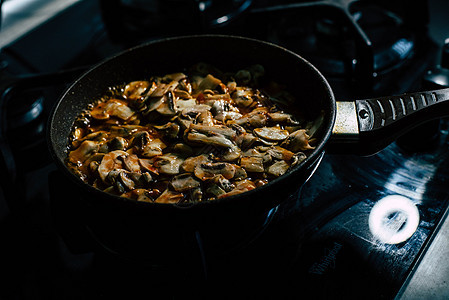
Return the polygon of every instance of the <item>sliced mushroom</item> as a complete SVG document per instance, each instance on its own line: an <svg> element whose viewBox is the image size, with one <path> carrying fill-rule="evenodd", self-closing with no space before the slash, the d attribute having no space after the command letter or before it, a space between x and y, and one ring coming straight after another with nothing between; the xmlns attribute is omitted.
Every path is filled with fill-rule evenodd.
<svg viewBox="0 0 449 300"><path fill-rule="evenodd" d="M211 135L221 135L232 141L235 140L236 136L236 132L230 128L229 127L220 125L210 126L195 124L191 124L190 128L188 129L193 130L204 134Z"/></svg>
<svg viewBox="0 0 449 300"><path fill-rule="evenodd" d="M259 127L263 127L267 125L268 119L267 115L268 109L264 107L260 107L255 109L241 118L236 120L235 121L236 124L244 126L250 126L255 128Z"/></svg>
<svg viewBox="0 0 449 300"><path fill-rule="evenodd" d="M167 116L174 116L177 112L176 99L172 92L170 91L164 95L161 99L161 103L160 104L156 109L156 111L162 115Z"/></svg>
<svg viewBox="0 0 449 300"><path fill-rule="evenodd" d="M181 165L184 161L184 159L179 156L175 154L169 154L171 153L167 154L156 157L154 165L159 169L159 173L164 174L170 175L174 175L179 174Z"/></svg>
<svg viewBox="0 0 449 300"><path fill-rule="evenodd" d="M247 172L251 172L260 173L265 171L263 163L263 159L262 157L252 156L246 156L241 158L240 162L240 166L244 168Z"/></svg>
<svg viewBox="0 0 449 300"><path fill-rule="evenodd" d="M295 154L292 159L291 167L295 166L299 164L307 158L307 157L303 152L299 152Z"/></svg>
<svg viewBox="0 0 449 300"><path fill-rule="evenodd" d="M159 170L154 164L154 158L150 159L139 158L139 164L144 171L148 171L152 173L153 174L159 175Z"/></svg>
<svg viewBox="0 0 449 300"><path fill-rule="evenodd" d="M121 169L123 168L123 158L124 158L129 154L125 152L120 150L116 150L108 153L104 155L99 166L98 167L98 172L101 179L105 182L108 175L110 171Z"/></svg>
<svg viewBox="0 0 449 300"><path fill-rule="evenodd" d="M186 141L191 143L194 144L199 144L215 146L224 147L233 147L234 143L223 135L211 133L210 137L208 135L193 131L191 131L187 133L186 137Z"/></svg>
<svg viewBox="0 0 449 300"><path fill-rule="evenodd" d="M180 192L185 192L192 189L200 186L200 182L196 179L192 177L190 173L183 173L185 174L180 174L174 177L173 178L170 182L171 185L175 191Z"/></svg>
<svg viewBox="0 0 449 300"><path fill-rule="evenodd" d="M173 147L170 152L172 152L176 153L185 158L190 157L193 155L193 149L189 145L182 143L177 143L173 145Z"/></svg>
<svg viewBox="0 0 449 300"><path fill-rule="evenodd" d="M224 178L229 179L233 178L235 173L235 168L232 164L228 163L221 162L219 163L202 163L196 166L194 170L194 172L195 176L203 181L210 179L217 175L223 175Z"/></svg>
<svg viewBox="0 0 449 300"><path fill-rule="evenodd" d="M229 192L222 194L218 197L219 199L235 195L239 194L252 190L256 188L256 185L251 181L246 179L244 180L243 180L235 182L235 188Z"/></svg>
<svg viewBox="0 0 449 300"><path fill-rule="evenodd" d="M290 161L295 154L292 152L279 146L273 146L268 149L267 152L269 154L274 158L279 160L283 160Z"/></svg>
<svg viewBox="0 0 449 300"><path fill-rule="evenodd" d="M219 186L220 188L226 192L227 192L231 191L234 187L234 185L227 179L222 175L221 174L216 176L212 179L212 182Z"/></svg>
<svg viewBox="0 0 449 300"><path fill-rule="evenodd" d="M149 190L145 189L135 189L133 190L128 192L122 195L122 197L126 197L137 200L139 202L147 202L151 203L154 202L154 193L151 193Z"/></svg>
<svg viewBox="0 0 449 300"><path fill-rule="evenodd" d="M214 150L217 150L213 152L214 160L224 161L229 162L233 162L237 160L241 157L242 153L241 149L238 146L234 145L233 146L225 148L218 148Z"/></svg>
<svg viewBox="0 0 449 300"><path fill-rule="evenodd" d="M184 108L181 113L183 116L188 117L186 116L193 118L191 119L195 119L198 115L199 114L205 111L208 111L212 108L208 105L204 104L197 104L197 105Z"/></svg>
<svg viewBox="0 0 449 300"><path fill-rule="evenodd" d="M235 173L233 179L237 181L242 180L247 178L247 174L245 170L245 169L240 166L236 165L234 165L235 169Z"/></svg>
<svg viewBox="0 0 449 300"><path fill-rule="evenodd" d="M179 125L175 123L169 122L165 124L158 126L154 126L154 128L155 128L159 131L166 137L170 139L175 139L180 131L180 125Z"/></svg>
<svg viewBox="0 0 449 300"><path fill-rule="evenodd" d="M203 197L203 193L201 188L199 187L192 189L188 191L191 200L194 202L198 202L202 201Z"/></svg>
<svg viewBox="0 0 449 300"><path fill-rule="evenodd" d="M140 172L141 170L138 156L134 154L131 154L120 158L123 160L123 164L126 169L127 170L131 172Z"/></svg>
<svg viewBox="0 0 449 300"><path fill-rule="evenodd" d="M184 194L179 192L168 190L170 189L166 189L159 197L158 196L154 202L161 203L176 204L180 202L184 197Z"/></svg>
<svg viewBox="0 0 449 300"><path fill-rule="evenodd" d="M126 190L130 190L134 189L135 185L135 183L130 177L130 173L126 171L122 170L119 175L119 179L121 183L126 189Z"/></svg>
<svg viewBox="0 0 449 300"><path fill-rule="evenodd" d="M185 160L182 164L181 167L182 170L186 172L193 173L195 169L196 166L202 164L202 163L211 162L206 154L202 154L194 157L190 157L186 159Z"/></svg>
<svg viewBox="0 0 449 300"><path fill-rule="evenodd" d="M109 119L111 115L117 117L123 120L127 120L134 115L134 111L129 107L126 102L116 99L111 99L106 102L101 102L93 109L91 113L92 117L99 120Z"/></svg>
<svg viewBox="0 0 449 300"><path fill-rule="evenodd" d="M278 161L277 161L267 168L267 174L274 177L278 177L286 173L290 166L286 161L282 160Z"/></svg>
<svg viewBox="0 0 449 300"><path fill-rule="evenodd" d="M150 93L147 94L148 97L156 97L156 98L164 96L165 94L174 90L179 84L180 83L176 80L174 80L168 83L169 84L159 82L159 83L156 84L156 88Z"/></svg>
<svg viewBox="0 0 449 300"><path fill-rule="evenodd" d="M202 79L195 91L196 94L205 90L212 90L216 88L221 82L222 81L217 78L216 78L210 74L209 74L203 79Z"/></svg>
<svg viewBox="0 0 449 300"><path fill-rule="evenodd" d="M178 99L178 101L176 101L177 110L183 112L187 109L193 109L197 104L195 99L187 99L189 100ZM176 95L176 96L180 97L177 95Z"/></svg>
<svg viewBox="0 0 449 300"><path fill-rule="evenodd" d="M253 90L249 88L237 87L233 93L231 94L232 98L238 107L241 107L245 108L250 106L253 102Z"/></svg>
<svg viewBox="0 0 449 300"><path fill-rule="evenodd" d="M141 154L144 157L150 158L155 156L162 155L163 153L163 149L165 149L167 147L163 141L159 139L155 139L150 141L149 141L147 145L142 149Z"/></svg>
<svg viewBox="0 0 449 300"><path fill-rule="evenodd" d="M271 112L273 113L268 113L268 115L270 118L272 122L279 123L284 123L290 125L298 125L299 123L298 121L294 120L293 116L290 114L285 113L281 112Z"/></svg>
<svg viewBox="0 0 449 300"><path fill-rule="evenodd" d="M260 128L256 128L254 129L254 133L261 138L262 138L269 141L281 141L285 139L289 136L289 132L278 127L264 127Z"/></svg>
<svg viewBox="0 0 449 300"><path fill-rule="evenodd" d="M147 81L134 81L127 84L124 89L123 95L126 99L135 100L136 100L141 97L146 92L150 85L151 84Z"/></svg>
<svg viewBox="0 0 449 300"><path fill-rule="evenodd" d="M95 141L85 140L87 141L83 141L79 147L69 153L69 161L74 164L81 164L85 161L92 155L98 151L100 147L100 143L99 143Z"/></svg>
<svg viewBox="0 0 449 300"><path fill-rule="evenodd" d="M226 193L219 185L215 184L211 184L206 190L206 196L207 194L210 198L208 199L211 200L215 198L217 198L221 195L225 194Z"/></svg>
<svg viewBox="0 0 449 300"><path fill-rule="evenodd" d="M285 148L293 152L303 151L307 150L311 150L315 148L309 144L309 137L305 129L300 129L290 134L284 141L281 145L281 147Z"/></svg>
<svg viewBox="0 0 449 300"><path fill-rule="evenodd" d="M92 105L77 118L69 140L73 149L68 156L69 166L81 179L106 192L144 202L175 203L213 200L243 193L265 184L274 178L281 176L308 157L302 151L314 149L314 139L323 121L323 116L310 123L305 120L296 121L292 114L280 110L276 103L288 104L292 99L292 95L285 92L284 87L275 84L262 92L256 88L264 69L258 64L235 73L222 73L204 64L193 76L177 73L152 77L150 81L142 80L111 88L115 98L108 95Z"/></svg>
<svg viewBox="0 0 449 300"><path fill-rule="evenodd" d="M121 137L114 137L113 139L108 142L108 149L112 151L116 150L120 150L125 151L128 146L128 142L125 138Z"/></svg>
<svg viewBox="0 0 449 300"><path fill-rule="evenodd" d="M199 113L196 119L197 123L206 126L214 126L215 124L214 119L211 112L209 111L206 111Z"/></svg>

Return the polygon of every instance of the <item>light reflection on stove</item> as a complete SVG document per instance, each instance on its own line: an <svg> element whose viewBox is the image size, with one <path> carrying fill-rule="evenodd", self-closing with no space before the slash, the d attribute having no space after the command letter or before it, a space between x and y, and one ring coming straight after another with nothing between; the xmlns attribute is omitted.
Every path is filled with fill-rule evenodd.
<svg viewBox="0 0 449 300"><path fill-rule="evenodd" d="M420 218L419 216L419 212L414 202L408 198L400 195L389 195L378 201L373 207L369 216L369 228L374 237L381 242L389 244L397 244L405 241L411 237L414 234L418 227Z"/></svg>

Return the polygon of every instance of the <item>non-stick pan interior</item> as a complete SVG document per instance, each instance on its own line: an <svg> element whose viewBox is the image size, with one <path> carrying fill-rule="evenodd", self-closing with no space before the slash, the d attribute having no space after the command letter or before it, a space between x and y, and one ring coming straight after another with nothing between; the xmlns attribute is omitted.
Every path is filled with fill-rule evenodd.
<svg viewBox="0 0 449 300"><path fill-rule="evenodd" d="M66 156L68 138L74 121L78 114L90 103L105 93L109 87L135 80L145 79L155 75L161 75L182 71L200 62L208 63L224 71L235 71L254 64L259 64L264 66L266 74L275 81L287 85L287 90L296 96L295 106L304 112L308 117L313 118L319 115L321 111L325 111L325 121L323 125L322 136L316 152L320 151L330 133L335 113L333 95L326 81L314 67L297 55L283 48L267 43L244 38L224 36L207 35L205 36L193 36L161 40L137 47L120 54L100 64L89 71L72 85L63 96L55 109L50 121L51 128L49 133L50 143L55 156L62 164Z"/></svg>

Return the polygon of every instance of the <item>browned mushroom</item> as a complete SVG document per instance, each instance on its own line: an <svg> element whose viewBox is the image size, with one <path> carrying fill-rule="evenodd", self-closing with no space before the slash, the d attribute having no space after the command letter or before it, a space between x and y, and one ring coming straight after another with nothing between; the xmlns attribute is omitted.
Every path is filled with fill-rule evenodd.
<svg viewBox="0 0 449 300"><path fill-rule="evenodd" d="M292 95L284 90L282 85L270 84L262 91L258 86L265 71L262 66L254 65L232 74L222 72L206 64L200 64L192 69L193 74L175 73L153 77L149 80L136 80L110 89L113 93L98 100L78 117L71 133L67 161L69 168L84 181L103 191L142 202L173 203L205 201L219 199L249 191L283 175L306 159L308 150L312 150L324 117L320 116L316 120L296 119L297 115L283 111L278 104L288 105L292 100Z"/></svg>

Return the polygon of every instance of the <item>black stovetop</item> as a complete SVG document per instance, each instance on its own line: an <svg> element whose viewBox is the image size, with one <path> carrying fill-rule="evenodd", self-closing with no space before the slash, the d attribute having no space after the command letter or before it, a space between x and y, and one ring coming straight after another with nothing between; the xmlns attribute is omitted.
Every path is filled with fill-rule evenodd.
<svg viewBox="0 0 449 300"><path fill-rule="evenodd" d="M8 100L8 118L14 121L14 114L23 114L22 103L31 103L39 108L39 116L26 124L13 123L7 132L16 164L17 177L13 186L2 185L0 199L0 268L6 276L0 289L0 299L83 299L117 297L138 298L143 295L176 298L193 296L226 298L243 296L276 298L295 297L311 294L316 298L395 298L436 234L448 205L449 157L446 151L449 141L449 123L445 120L438 121L436 138L425 140L425 147L396 142L374 156L366 157L326 153L314 174L288 201L271 211L259 229L244 236L235 247L220 247L220 237L210 241L196 231L169 252L175 254L145 261L122 256L101 245L89 231L78 226L76 214L57 204L64 197L70 198L70 187L49 157L46 148L44 131L46 116L67 83L56 82L55 87L51 85L38 94L21 94ZM79 1L0 50L1 83L22 74L37 74L89 66L132 45L165 36L177 35L171 30L144 37L140 31L137 39L112 40L107 30L112 30L101 16L102 1ZM359 75L367 71L355 65L350 76L340 74L342 62L338 56L324 62L305 49L304 56L325 69L337 98L367 97L417 90L423 87L424 72L433 67L439 58L440 41L433 40L440 32L421 35L422 28L416 29L420 33L409 37L408 32L398 45L406 48L396 53L411 56L395 67L384 67L378 62L374 77L369 79L369 89L359 90ZM218 32L253 36L279 43L299 53L309 37L300 30L311 24L293 21L304 5L290 0L274 5L267 1L252 1L252 7L233 23L220 27L200 27L180 33ZM436 4L430 2L430 23L442 20L434 15ZM333 20L324 17L319 26L326 29ZM375 50L374 59L393 53ZM335 63L340 66L336 72L325 68ZM242 30L242 24L259 30ZM407 41L415 43L410 54ZM31 139L30 143L24 142L23 137Z"/></svg>

